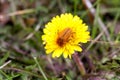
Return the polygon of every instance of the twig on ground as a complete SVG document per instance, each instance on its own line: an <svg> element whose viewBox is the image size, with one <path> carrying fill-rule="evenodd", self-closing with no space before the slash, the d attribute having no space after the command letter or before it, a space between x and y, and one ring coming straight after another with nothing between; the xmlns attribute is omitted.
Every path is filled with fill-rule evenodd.
<svg viewBox="0 0 120 80"><path fill-rule="evenodd" d="M81 60L78 56L78 53L76 51L72 56L74 61L76 64L78 68L79 69L82 76L86 75L86 71L82 61Z"/></svg>
<svg viewBox="0 0 120 80"><path fill-rule="evenodd" d="M2 43L7 47L23 55L27 55L29 53L27 52L26 52L20 49L16 46L13 46L7 42L3 41L0 41L0 43ZM29 54L28 56L30 57Z"/></svg>
<svg viewBox="0 0 120 80"><path fill-rule="evenodd" d="M120 46L116 51L112 52L109 56L109 58L113 58L116 54L117 56L117 52L118 54L120 50Z"/></svg>
<svg viewBox="0 0 120 80"><path fill-rule="evenodd" d="M35 31L36 33L41 27L41 23L40 23L38 24L37 24L35 29L34 32L30 33L24 40L27 40L33 37Z"/></svg>
<svg viewBox="0 0 120 80"><path fill-rule="evenodd" d="M10 63L11 63L11 60L10 60L6 62L1 66L0 65L0 69L4 68L4 67Z"/></svg>
<svg viewBox="0 0 120 80"><path fill-rule="evenodd" d="M21 10L14 12L6 14L6 16L11 16L9 17L13 16L26 14L35 12L35 10L31 9L27 9L25 10Z"/></svg>
<svg viewBox="0 0 120 80"><path fill-rule="evenodd" d="M106 27L99 16L98 15L97 21L101 28L104 32L106 36L108 41L111 42L111 40L109 33ZM83 4L85 5L87 9L89 9L90 14L94 17L95 17L96 12L91 3L90 0L82 0ZM103 34L103 33L102 32L102 34ZM113 43L111 43L111 44L112 44Z"/></svg>

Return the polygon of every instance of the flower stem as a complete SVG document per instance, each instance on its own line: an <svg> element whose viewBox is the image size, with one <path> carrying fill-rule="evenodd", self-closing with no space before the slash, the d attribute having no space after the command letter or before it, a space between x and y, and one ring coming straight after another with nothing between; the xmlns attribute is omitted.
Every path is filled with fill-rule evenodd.
<svg viewBox="0 0 120 80"><path fill-rule="evenodd" d="M77 52L76 52L72 55L74 62L75 62L77 66L80 71L80 72L83 77L86 73L86 70L85 70L82 60L81 62L81 58L80 60Z"/></svg>

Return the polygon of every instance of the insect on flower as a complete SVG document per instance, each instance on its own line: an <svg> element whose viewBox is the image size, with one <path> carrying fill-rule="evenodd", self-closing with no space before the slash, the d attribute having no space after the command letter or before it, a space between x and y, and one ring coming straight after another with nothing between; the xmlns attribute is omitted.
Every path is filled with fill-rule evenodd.
<svg viewBox="0 0 120 80"><path fill-rule="evenodd" d="M69 41L71 41L69 40L73 37L74 33L70 28L65 28L65 29L58 33L57 44L62 47L63 45Z"/></svg>

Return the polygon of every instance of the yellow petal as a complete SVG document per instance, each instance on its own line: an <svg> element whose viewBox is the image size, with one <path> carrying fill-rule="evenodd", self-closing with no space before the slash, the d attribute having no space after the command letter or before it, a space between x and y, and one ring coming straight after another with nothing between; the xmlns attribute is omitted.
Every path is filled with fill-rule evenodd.
<svg viewBox="0 0 120 80"><path fill-rule="evenodd" d="M58 57L62 54L63 50L61 49L57 49L53 52L52 57L55 58L53 57Z"/></svg>
<svg viewBox="0 0 120 80"><path fill-rule="evenodd" d="M68 51L64 51L63 55L65 59L66 57L67 59L69 52Z"/></svg>
<svg viewBox="0 0 120 80"><path fill-rule="evenodd" d="M80 46L74 46L74 48L76 51L80 51L81 53L82 49Z"/></svg>

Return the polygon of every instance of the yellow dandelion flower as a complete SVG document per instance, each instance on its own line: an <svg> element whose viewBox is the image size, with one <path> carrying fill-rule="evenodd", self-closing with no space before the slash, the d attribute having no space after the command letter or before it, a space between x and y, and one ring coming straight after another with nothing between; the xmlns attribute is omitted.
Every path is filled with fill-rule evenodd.
<svg viewBox="0 0 120 80"><path fill-rule="evenodd" d="M47 25L46 23L44 30L43 29L44 35L42 37L43 42L45 45L46 52L47 54L52 53L52 57L55 58L53 57L58 57L62 55L63 53L64 58L68 58L67 57L71 58L71 55L75 52L73 51L77 51L81 52L82 50L80 46L81 46L80 43L85 43L90 40L90 35L89 35L90 33L86 30L88 30L88 26L84 23L83 22L78 16L73 16L73 15L69 13L64 13L66 14L62 14L59 16L57 16L52 19L50 23L49 21Z"/></svg>

